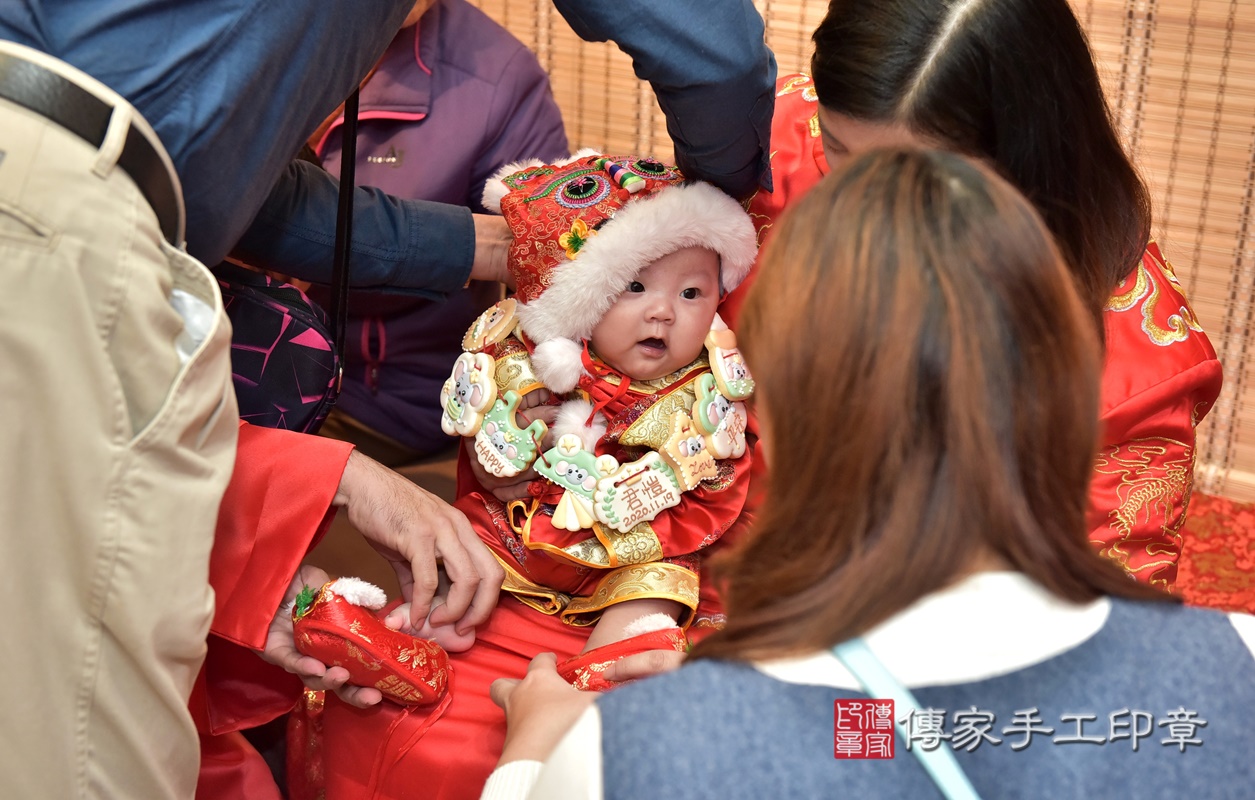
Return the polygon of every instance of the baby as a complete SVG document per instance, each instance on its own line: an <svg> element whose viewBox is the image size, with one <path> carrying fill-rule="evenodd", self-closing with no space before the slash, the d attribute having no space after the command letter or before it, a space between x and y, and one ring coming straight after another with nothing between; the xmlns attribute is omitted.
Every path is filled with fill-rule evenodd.
<svg viewBox="0 0 1255 800"><path fill-rule="evenodd" d="M592 666L647 648L684 649L685 632L715 595L699 583L699 556L735 522L746 499L748 477L745 401L754 386L736 347L735 338L716 313L720 300L749 274L757 248L751 219L735 201L708 185L686 182L677 170L656 160L581 153L564 163L512 165L487 185L484 205L502 211L513 235L508 258L517 293L484 314L464 336L464 351L441 395L445 432L472 438L481 474L516 480L534 475L528 499L501 502L465 469L460 474L458 506L506 569L505 591L537 611L571 626L596 626L562 674L581 688L605 688ZM520 427L517 410L556 405L553 426L538 419ZM442 642L451 632L427 627L417 633ZM467 644L465 639L445 644L451 651Z"/></svg>

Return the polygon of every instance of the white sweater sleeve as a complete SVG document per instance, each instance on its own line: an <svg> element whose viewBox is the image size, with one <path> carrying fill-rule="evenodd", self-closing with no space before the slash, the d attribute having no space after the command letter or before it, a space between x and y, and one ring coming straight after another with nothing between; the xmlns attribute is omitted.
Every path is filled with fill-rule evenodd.
<svg viewBox="0 0 1255 800"><path fill-rule="evenodd" d="M498 767L487 780L480 800L524 800L529 797L538 800L602 800L603 794L601 736L601 721L597 708L594 704L586 710L562 739L546 762L528 761L515 761Z"/></svg>
<svg viewBox="0 0 1255 800"><path fill-rule="evenodd" d="M526 797L541 772L542 761L520 760L498 766L490 775L482 791L480 800L521 800Z"/></svg>

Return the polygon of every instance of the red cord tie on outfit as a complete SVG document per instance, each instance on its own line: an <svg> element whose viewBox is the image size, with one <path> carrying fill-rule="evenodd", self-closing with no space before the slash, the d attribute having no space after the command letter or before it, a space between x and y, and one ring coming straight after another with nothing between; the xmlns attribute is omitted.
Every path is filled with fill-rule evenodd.
<svg viewBox="0 0 1255 800"><path fill-rule="evenodd" d="M627 376L609 366L595 360L591 357L587 340L584 340L581 358L586 374L580 378L579 387L586 392L593 403L593 408L585 423L586 426L592 426L598 413L625 397L629 390L631 379ZM619 380L612 391L608 390L609 381L597 380L616 376Z"/></svg>

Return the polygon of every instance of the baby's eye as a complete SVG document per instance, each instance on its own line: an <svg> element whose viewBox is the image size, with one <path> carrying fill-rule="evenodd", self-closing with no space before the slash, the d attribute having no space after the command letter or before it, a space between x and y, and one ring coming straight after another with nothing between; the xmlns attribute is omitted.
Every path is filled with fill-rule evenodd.
<svg viewBox="0 0 1255 800"><path fill-rule="evenodd" d="M682 298L691 300L696 299L701 295L700 289L694 287L690 287L683 290L681 293Z"/></svg>
<svg viewBox="0 0 1255 800"><path fill-rule="evenodd" d="M634 281L629 284L628 291L630 292L637 293L641 293L645 291L645 287L640 281Z"/></svg>

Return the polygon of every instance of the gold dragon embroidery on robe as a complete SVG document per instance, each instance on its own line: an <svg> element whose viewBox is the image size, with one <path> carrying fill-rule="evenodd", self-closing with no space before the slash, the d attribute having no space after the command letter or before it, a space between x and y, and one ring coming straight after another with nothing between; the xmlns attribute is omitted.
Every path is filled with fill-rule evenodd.
<svg viewBox="0 0 1255 800"><path fill-rule="evenodd" d="M1107 303L1104 309L1117 313L1124 313L1137 309L1142 315L1141 328L1151 342L1159 346L1167 346L1187 339L1191 331L1202 332L1202 328L1187 301L1181 296L1182 304L1174 310L1162 322L1156 318L1163 295L1160 284L1150 273L1147 261L1151 263L1171 286L1179 289L1180 285L1173 269L1166 259L1159 259L1150 251L1138 266L1133 277L1133 285L1123 292L1118 288ZM1122 286L1128 283L1127 278Z"/></svg>
<svg viewBox="0 0 1255 800"><path fill-rule="evenodd" d="M1166 580L1152 577L1165 567L1172 567L1181 546L1180 530L1184 523L1193 482L1194 448L1186 443L1164 438L1145 438L1131 441L1104 449L1096 458L1095 473L1120 477L1115 499L1117 506L1108 514L1107 526L1119 535L1114 541L1101 542L1103 555L1113 558L1129 572L1152 576L1151 583L1164 584ZM1158 542L1147 541L1147 533L1157 534ZM1143 557L1133 558L1136 552Z"/></svg>

